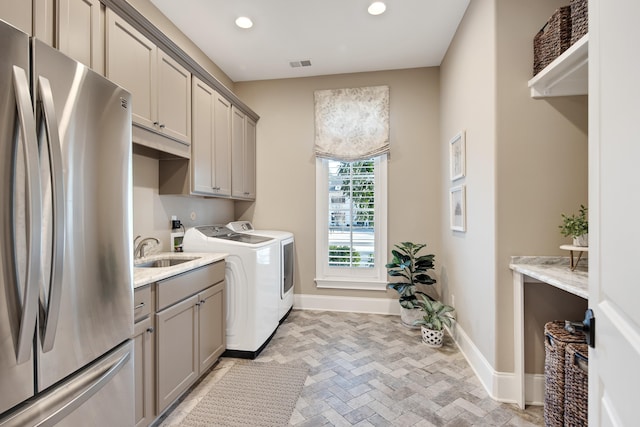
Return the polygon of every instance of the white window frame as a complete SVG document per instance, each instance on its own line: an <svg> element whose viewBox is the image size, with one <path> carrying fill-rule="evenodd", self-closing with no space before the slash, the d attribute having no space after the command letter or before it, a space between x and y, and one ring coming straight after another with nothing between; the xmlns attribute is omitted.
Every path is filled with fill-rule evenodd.
<svg viewBox="0 0 640 427"><path fill-rule="evenodd" d="M374 175L375 187L374 191L375 205L375 225L374 229L375 249L375 268L357 268L333 267L328 265L329 208L328 161L321 158L316 158L316 276L315 281L318 288L328 288L387 291L387 271L385 267L387 254L387 154L374 157L375 170Z"/></svg>

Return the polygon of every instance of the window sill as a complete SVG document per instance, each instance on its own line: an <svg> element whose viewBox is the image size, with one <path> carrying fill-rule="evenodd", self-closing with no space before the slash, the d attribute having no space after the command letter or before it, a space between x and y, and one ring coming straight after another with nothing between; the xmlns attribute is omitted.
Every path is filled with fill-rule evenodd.
<svg viewBox="0 0 640 427"><path fill-rule="evenodd" d="M360 290L386 291L388 282L384 281L368 280L338 279L316 278L315 280L317 288L337 289Z"/></svg>

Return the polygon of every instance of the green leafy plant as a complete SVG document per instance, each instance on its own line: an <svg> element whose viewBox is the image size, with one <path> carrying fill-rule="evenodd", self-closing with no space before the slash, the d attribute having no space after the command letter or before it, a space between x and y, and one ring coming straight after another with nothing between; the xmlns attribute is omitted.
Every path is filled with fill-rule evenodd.
<svg viewBox="0 0 640 427"><path fill-rule="evenodd" d="M440 331L445 325L449 327L452 325L452 322L455 318L452 313L454 308L439 301L432 300L425 295L421 294L421 298L418 302L418 306L424 313L422 319L415 320L414 325L423 325L429 329Z"/></svg>
<svg viewBox="0 0 640 427"><path fill-rule="evenodd" d="M416 284L431 285L437 281L428 275L427 271L434 269L434 254L422 255L418 254L427 244L417 244L410 242L402 242L393 246L398 249L391 250L393 258L386 266L389 276L395 277L399 277L400 281L392 282L388 283L388 288L396 290L399 295L399 302L401 306L408 309L412 309L418 307L418 301L416 295Z"/></svg>
<svg viewBox="0 0 640 427"><path fill-rule="evenodd" d="M561 214L563 222L559 227L562 235L566 237L578 237L584 235L588 233L588 228L587 209L584 205L580 205L579 215L574 215L568 216L563 213Z"/></svg>

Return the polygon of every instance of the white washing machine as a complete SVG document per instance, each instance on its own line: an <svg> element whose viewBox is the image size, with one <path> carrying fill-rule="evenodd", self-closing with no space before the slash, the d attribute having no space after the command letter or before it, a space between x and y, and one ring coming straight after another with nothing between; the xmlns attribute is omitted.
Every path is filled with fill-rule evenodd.
<svg viewBox="0 0 640 427"><path fill-rule="evenodd" d="M265 230L255 230L250 221L235 221L227 224L227 228L240 233L245 233L270 237L277 239L280 243L280 250L279 261L280 265L279 290L280 296L278 312L280 324L284 321L290 312L293 306L294 294L294 237L293 233L287 231Z"/></svg>
<svg viewBox="0 0 640 427"><path fill-rule="evenodd" d="M280 297L279 287L280 269L280 241L274 238L235 232L222 225L192 227L186 231L183 241L184 252L216 252L229 254L226 258L226 340L226 351L224 355L230 357L255 358L267 344L275 332L279 324L278 312Z"/></svg>

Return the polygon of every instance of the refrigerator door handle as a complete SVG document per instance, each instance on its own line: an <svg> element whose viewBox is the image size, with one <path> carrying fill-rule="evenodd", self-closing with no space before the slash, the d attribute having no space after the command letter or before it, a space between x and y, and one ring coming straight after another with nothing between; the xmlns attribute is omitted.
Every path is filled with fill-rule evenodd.
<svg viewBox="0 0 640 427"><path fill-rule="evenodd" d="M43 122L47 140L52 183L53 224L51 270L48 282L49 288L45 314L41 318L41 330L42 352L48 352L53 348L57 327L61 302L63 261L65 238L65 203L61 146L58 125L50 82L45 77L39 76L37 87L37 104L41 109Z"/></svg>
<svg viewBox="0 0 640 427"><path fill-rule="evenodd" d="M25 70L13 65L13 82L16 99L17 115L24 152L25 170L25 185L27 200L27 224L26 228L27 250L26 270L20 321L16 342L16 359L18 364L24 363L30 359L38 306L38 295L40 280L39 258L40 252L40 236L42 208L38 152L35 122L32 106L28 79Z"/></svg>

